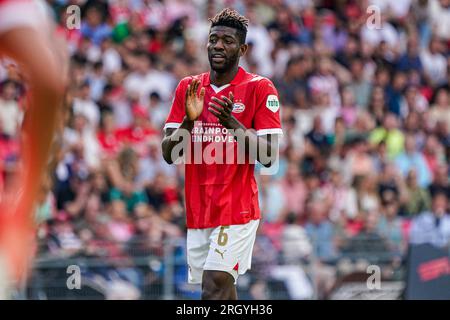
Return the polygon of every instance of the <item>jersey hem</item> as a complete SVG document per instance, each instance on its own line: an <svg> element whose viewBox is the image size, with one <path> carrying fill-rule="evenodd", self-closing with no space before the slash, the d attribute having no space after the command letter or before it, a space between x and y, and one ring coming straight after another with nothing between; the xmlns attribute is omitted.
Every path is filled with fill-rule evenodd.
<svg viewBox="0 0 450 320"><path fill-rule="evenodd" d="M271 128L267 129L261 129L256 131L257 136L265 135L270 134L278 134L283 135L283 132L281 128Z"/></svg>
<svg viewBox="0 0 450 320"><path fill-rule="evenodd" d="M187 226L187 229L193 230L198 229L209 229L216 228L222 226L226 226L243 225L248 224L249 222L257 220L261 220L261 217L256 218L250 219L241 223L222 224L220 224L211 226L199 227L191 227Z"/></svg>
<svg viewBox="0 0 450 320"><path fill-rule="evenodd" d="M180 127L181 125L181 123L171 122L169 122L165 124L163 130L165 130L169 128L172 128L176 129Z"/></svg>

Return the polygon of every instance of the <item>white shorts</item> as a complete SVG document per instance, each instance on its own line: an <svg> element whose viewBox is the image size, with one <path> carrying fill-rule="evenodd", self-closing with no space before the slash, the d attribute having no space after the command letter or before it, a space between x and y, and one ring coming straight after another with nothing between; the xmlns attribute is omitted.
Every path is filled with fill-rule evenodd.
<svg viewBox="0 0 450 320"><path fill-rule="evenodd" d="M0 5L0 34L19 27L30 27L40 29L48 23L46 20L45 8L43 4L33 0L10 0Z"/></svg>
<svg viewBox="0 0 450 320"><path fill-rule="evenodd" d="M240 225L222 226L205 229L187 229L187 261L189 270L188 283L197 284L202 283L203 270L214 270L223 271L229 273L233 276L236 284L238 276L244 274L251 266L252 253L258 227L260 220L253 220L245 224Z"/></svg>

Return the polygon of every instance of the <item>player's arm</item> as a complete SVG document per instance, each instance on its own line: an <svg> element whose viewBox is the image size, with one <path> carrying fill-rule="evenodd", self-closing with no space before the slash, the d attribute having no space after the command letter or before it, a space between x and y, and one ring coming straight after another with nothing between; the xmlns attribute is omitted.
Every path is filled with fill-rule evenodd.
<svg viewBox="0 0 450 320"><path fill-rule="evenodd" d="M21 278L26 272L27 262L31 255L29 241L32 236L34 207L46 169L50 155L53 136L55 132L65 89L67 78L65 72L67 68L66 54L61 46L49 41L49 36L34 28L22 27L24 28L16 28L2 34L0 38L0 54L4 54L12 58L19 63L26 76L27 84L29 88L29 103L23 125L23 155L22 167L14 182L9 186L2 200L2 210L7 210L8 216L3 212L2 238L1 242L4 249L4 253L8 258L16 279Z"/></svg>
<svg viewBox="0 0 450 320"><path fill-rule="evenodd" d="M223 126L232 131L237 141L243 141L245 144L245 149L246 153L257 153L250 156L255 156L256 160L266 167L270 167L274 163L275 163L278 157L278 134L271 134L257 135L256 132L249 130L232 115L234 97L231 91L229 97L221 96L221 99L214 97L211 99L215 102L210 102L208 110L219 119L219 121ZM256 146L256 149L251 147Z"/></svg>
<svg viewBox="0 0 450 320"><path fill-rule="evenodd" d="M164 137L161 144L163 157L168 164L172 164L176 160L172 154L174 147L181 143L185 144L181 151L187 146L189 139L180 138L184 136L181 131L184 130L189 136L194 125L194 121L199 117L202 112L205 92L205 88L202 88L198 94L198 89L200 85L200 80L194 80L186 87L184 103L180 100L178 89L176 95L174 103L171 112L176 112L176 107L180 108L180 105L184 105L184 116L179 128L165 128ZM178 157L183 154L179 154L175 156ZM170 118L173 115L169 115Z"/></svg>
<svg viewBox="0 0 450 320"><path fill-rule="evenodd" d="M1 51L16 60L24 70L27 77L27 84L30 90L29 103L25 116L23 126L24 149L23 154L23 167L21 171L21 176L18 182L27 198L24 202L30 206L19 212L24 214L30 210L40 186L42 176L45 170L50 154L53 137L58 121L67 79L65 72L67 68L66 53L60 52L64 49L60 46L50 42L46 35L31 28L16 28L2 35L1 40L2 44Z"/></svg>
<svg viewBox="0 0 450 320"><path fill-rule="evenodd" d="M164 137L162 141L162 151L164 160L169 164L171 164L177 159L173 159L172 154L173 148L179 144L179 143L183 143L186 148L188 141L184 141L184 139L174 138L180 135L180 130L186 130L190 133L194 125L194 121L190 120L186 116L181 124L179 128L167 128L164 133ZM183 156L180 154L176 156Z"/></svg>
<svg viewBox="0 0 450 320"><path fill-rule="evenodd" d="M257 144L258 148L258 156L257 160L266 167L269 167L278 160L279 152L278 154L279 146L279 134L269 134L258 136L255 134L258 140ZM261 148L263 150L262 154L268 156L261 159L260 152Z"/></svg>

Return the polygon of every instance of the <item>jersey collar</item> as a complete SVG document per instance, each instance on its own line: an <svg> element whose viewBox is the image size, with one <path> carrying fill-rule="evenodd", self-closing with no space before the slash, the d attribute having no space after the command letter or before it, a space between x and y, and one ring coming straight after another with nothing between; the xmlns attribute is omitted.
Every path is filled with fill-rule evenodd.
<svg viewBox="0 0 450 320"><path fill-rule="evenodd" d="M238 71L235 76L231 81L230 84L233 85L239 84L244 79L246 72L243 68L239 66L238 69ZM209 86L210 84L210 72L208 72L204 74L202 81L202 86Z"/></svg>

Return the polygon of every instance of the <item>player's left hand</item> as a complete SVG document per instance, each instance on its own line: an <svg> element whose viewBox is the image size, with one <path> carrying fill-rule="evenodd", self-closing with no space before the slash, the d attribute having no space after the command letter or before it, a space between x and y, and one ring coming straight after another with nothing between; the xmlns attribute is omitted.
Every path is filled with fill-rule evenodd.
<svg viewBox="0 0 450 320"><path fill-rule="evenodd" d="M225 127L229 129L232 128L232 124L234 117L232 114L234 100L234 96L232 92L230 92L228 97L221 95L221 99L214 97L211 99L215 102L209 102L209 106L208 110L215 116L218 118L220 123Z"/></svg>

